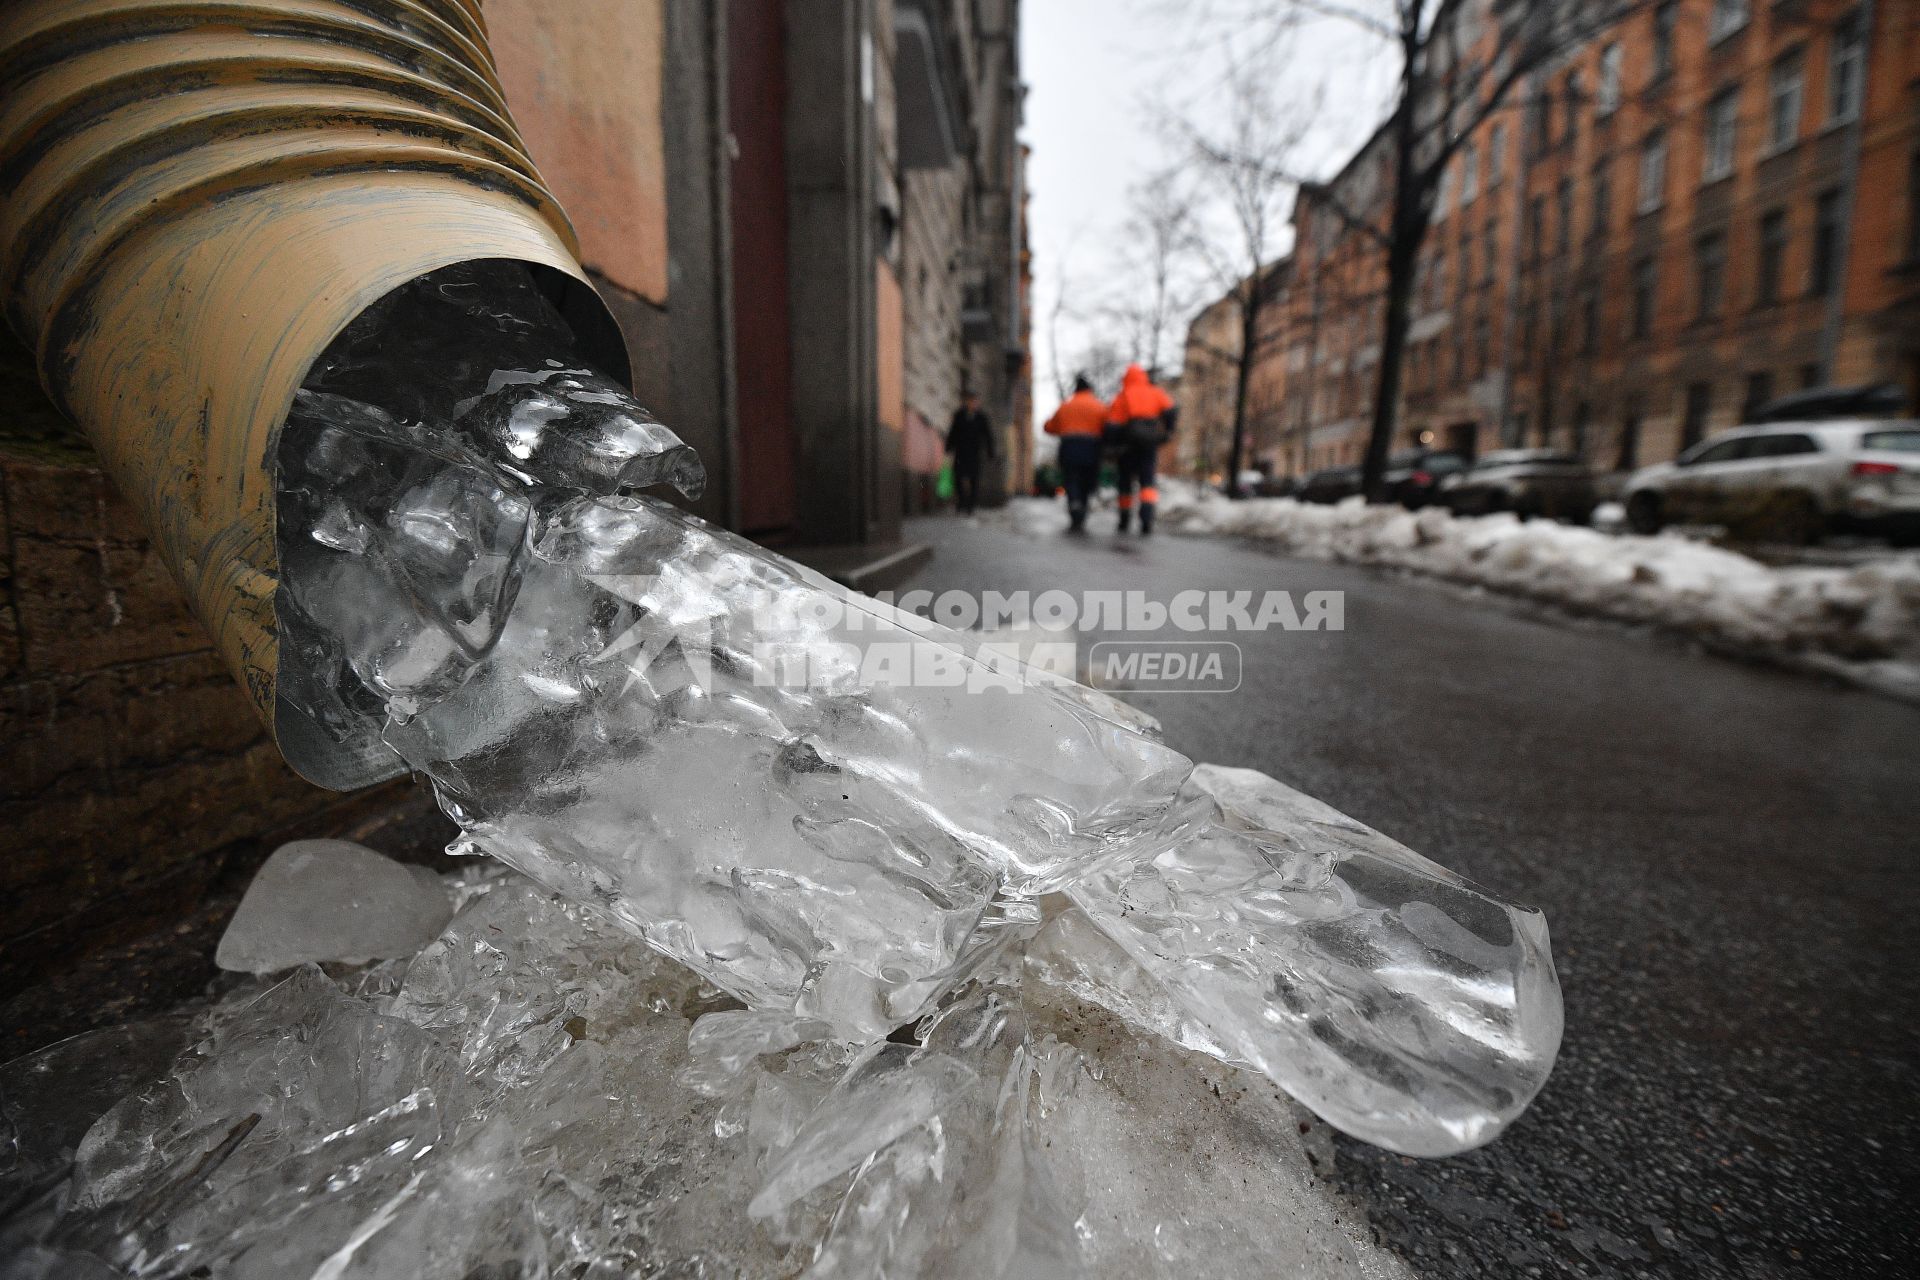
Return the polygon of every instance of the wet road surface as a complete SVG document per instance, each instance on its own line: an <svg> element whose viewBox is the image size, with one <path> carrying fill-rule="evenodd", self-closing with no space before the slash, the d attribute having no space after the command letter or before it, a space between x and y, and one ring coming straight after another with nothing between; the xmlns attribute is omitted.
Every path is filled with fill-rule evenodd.
<svg viewBox="0 0 1920 1280"><path fill-rule="evenodd" d="M1502 894L1545 909L1566 1001L1567 1033L1555 1073L1533 1108L1489 1148L1445 1161L1411 1161L1342 1139L1338 1177L1367 1207L1378 1234L1426 1276L1911 1276L1920 1250L1920 782L1920 709L1803 677L1699 654L1661 637L1565 620L1413 578L1277 556L1252 544L1161 536L1120 540L1098 516L1101 533L1079 540L945 518L914 522L908 536L935 545L936 557L907 587L940 590L1144 590L1163 603L1183 589L1345 591L1344 632L1243 634L1244 682L1238 694L1132 695L1163 722L1170 744L1199 759L1257 768L1320 798Z"/></svg>

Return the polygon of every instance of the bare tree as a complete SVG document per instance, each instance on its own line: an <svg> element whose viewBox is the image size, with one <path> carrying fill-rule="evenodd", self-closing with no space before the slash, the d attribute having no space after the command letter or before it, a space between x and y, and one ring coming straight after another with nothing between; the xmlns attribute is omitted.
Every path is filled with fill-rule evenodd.
<svg viewBox="0 0 1920 1280"><path fill-rule="evenodd" d="M1307 185L1302 196L1378 246L1384 257L1384 301L1371 426L1362 483L1370 499L1383 497L1385 467L1397 425L1413 293L1421 250L1432 224L1445 175L1455 155L1495 113L1511 106L1517 90L1553 59L1640 7L1625 0L1498 0L1485 10L1464 0L1210 0L1212 21L1291 29L1305 19L1324 18L1349 23L1383 42L1397 56L1398 72L1393 99L1381 137L1385 145L1381 199L1353 208L1335 187ZM1484 12L1484 26L1469 26L1471 17Z"/></svg>
<svg viewBox="0 0 1920 1280"><path fill-rule="evenodd" d="M1115 275L1122 283L1122 292L1108 300L1107 310L1115 325L1124 333L1133 359L1158 375L1166 369L1169 340L1198 299L1190 263L1196 233L1193 194L1187 177L1174 168L1138 183L1129 194L1129 214L1123 225L1121 241L1125 257Z"/></svg>
<svg viewBox="0 0 1920 1280"><path fill-rule="evenodd" d="M1054 293L1044 321L1052 376L1058 401L1066 399L1072 387L1071 364L1063 355L1063 327L1080 322L1083 317L1082 303L1086 292L1072 268L1072 259L1084 233L1084 226L1075 229L1067 242L1050 258L1054 265Z"/></svg>
<svg viewBox="0 0 1920 1280"><path fill-rule="evenodd" d="M1276 100L1274 78L1261 66L1227 52L1224 113L1198 113L1172 114L1168 123L1190 159L1198 193L1209 202L1218 228L1206 226L1204 217L1195 217L1189 245L1220 296L1232 300L1237 342L1211 353L1234 369L1232 434L1227 471L1227 492L1240 497L1239 477L1247 455L1248 402L1251 374L1270 336L1265 325L1275 297L1272 272L1282 247L1295 189L1292 161L1304 131L1300 116Z"/></svg>

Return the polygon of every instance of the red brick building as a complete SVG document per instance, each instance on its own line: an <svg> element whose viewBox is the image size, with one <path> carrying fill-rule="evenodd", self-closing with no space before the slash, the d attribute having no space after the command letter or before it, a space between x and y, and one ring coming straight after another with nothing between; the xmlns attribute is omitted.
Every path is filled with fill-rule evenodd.
<svg viewBox="0 0 1920 1280"><path fill-rule="evenodd" d="M1422 252L1397 447L1426 442L1472 451L1521 442L1579 449L1605 470L1660 461L1777 395L1805 387L1891 381L1920 392L1920 0L1671 0L1630 7L1622 19L1531 75L1455 156ZM1294 420L1286 451L1295 470L1358 461L1364 452L1378 352L1383 264L1378 244L1309 195L1296 212L1296 272L1288 343ZM1328 186L1343 209L1384 213L1387 147L1378 134ZM1463 0L1442 19L1480 25L1462 44L1492 40L1494 15L1480 0Z"/></svg>

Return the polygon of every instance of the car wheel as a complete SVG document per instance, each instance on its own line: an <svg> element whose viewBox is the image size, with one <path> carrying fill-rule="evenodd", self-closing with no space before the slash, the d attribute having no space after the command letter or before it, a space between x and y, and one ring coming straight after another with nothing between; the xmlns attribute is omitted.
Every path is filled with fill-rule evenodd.
<svg viewBox="0 0 1920 1280"><path fill-rule="evenodd" d="M1665 524L1661 501L1657 494L1645 491L1631 494L1626 505L1626 517L1629 528L1636 534L1647 535L1657 534Z"/></svg>

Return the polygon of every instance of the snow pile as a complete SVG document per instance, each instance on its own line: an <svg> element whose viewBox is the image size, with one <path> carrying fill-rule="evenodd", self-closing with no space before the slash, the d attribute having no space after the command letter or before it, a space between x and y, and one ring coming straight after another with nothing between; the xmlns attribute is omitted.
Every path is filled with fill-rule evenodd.
<svg viewBox="0 0 1920 1280"><path fill-rule="evenodd" d="M457 887L466 901L442 934L414 956L354 969L302 965L278 980L253 980L201 1013L85 1036L0 1068L0 1205L8 1276L608 1277L638 1275L987 1277L1021 1275L1399 1277L1405 1273L1320 1179L1331 1157L1327 1132L1258 1074L1234 1063L1078 908L1020 922L911 1036L851 1043L815 1019L748 1010L601 916L498 867ZM1197 776L1241 814L1308 839L1326 821L1377 855L1395 847L1261 775L1202 767ZM275 877L263 891L346 929L347 884Z"/></svg>
<svg viewBox="0 0 1920 1280"><path fill-rule="evenodd" d="M1920 557L1906 556L1850 567L1771 567L1736 552L1679 536L1619 536L1548 521L1521 522L1511 514L1459 518L1439 508L1414 512L1352 500L1332 507L1287 499L1230 500L1183 484L1163 485L1161 524L1171 532L1261 538L1302 557L1400 568L1548 603L1583 613L1680 631L1714 647L1746 655L1795 661L1893 689L1920 693Z"/></svg>

